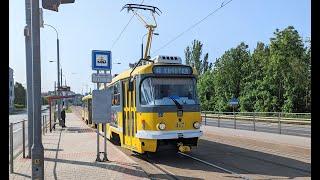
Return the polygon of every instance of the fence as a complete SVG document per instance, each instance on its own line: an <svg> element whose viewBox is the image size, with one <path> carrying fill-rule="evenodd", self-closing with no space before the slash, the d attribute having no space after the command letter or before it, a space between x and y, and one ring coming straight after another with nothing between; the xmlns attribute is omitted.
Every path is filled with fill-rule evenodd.
<svg viewBox="0 0 320 180"><path fill-rule="evenodd" d="M26 158L25 154L26 145L26 141L27 137L26 136L26 132L28 132L26 124L27 120L25 119L20 121L12 123L9 124L9 150L10 156L9 154L10 160L9 158L10 169L10 173L13 173L14 169L14 166L13 161L16 156L20 155L21 151L21 147L18 145L21 144L21 140L22 142L22 148L23 158ZM51 122L52 121L49 121L48 115L42 115L41 120L41 130L43 135L48 132L48 126L49 124L49 128L52 129ZM20 131L22 135L18 136L18 134ZM16 129L14 132L14 128ZM14 138L15 136L15 140L14 142ZM16 152L14 155L14 151ZM20 125L21 127L21 128L19 127ZM29 143L28 140L27 143ZM16 144L13 143L16 142ZM16 145L16 147L13 146ZM30 158L30 153L29 156Z"/></svg>
<svg viewBox="0 0 320 180"><path fill-rule="evenodd" d="M222 112L206 111L202 111L201 116L203 120L204 125L223 127L231 127L235 129L239 128L240 129L251 130L255 131L276 132L280 134L287 134L305 136L310 136L311 132L311 113L293 113L271 112Z"/></svg>

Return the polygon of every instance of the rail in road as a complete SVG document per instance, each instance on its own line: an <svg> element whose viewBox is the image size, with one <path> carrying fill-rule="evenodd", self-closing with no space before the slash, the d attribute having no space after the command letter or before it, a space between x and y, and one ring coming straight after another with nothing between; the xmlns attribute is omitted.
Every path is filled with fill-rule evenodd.
<svg viewBox="0 0 320 180"><path fill-rule="evenodd" d="M190 153L186 154L173 152L153 153L148 153L144 155L137 154L127 149L117 146L120 150L135 160L148 175L152 179L194 179L198 180L203 179L296 179L310 179L311 173L311 164L310 147L295 143L288 144L283 142L291 142L297 139L310 139L304 137L284 136L276 134L272 134L271 141L262 141L266 133L256 132L250 132L255 134L254 140L250 135L244 135L246 131L239 132L238 130L228 129L228 131L218 128L206 126L207 130L204 130L204 135L198 140L198 147L192 148ZM230 133L231 131L236 134L243 133L239 136L235 136ZM75 112L80 119L80 112Z"/></svg>
<svg viewBox="0 0 320 180"><path fill-rule="evenodd" d="M237 113L229 112L219 112L203 111L201 114L204 125L222 127L238 129L258 131L282 134L311 137L311 113L283 113L279 112L275 113L271 112L264 112L260 113L254 112L247 113L235 112Z"/></svg>
<svg viewBox="0 0 320 180"><path fill-rule="evenodd" d="M135 160L148 175L150 179L194 179L198 180L205 179L292 179L298 178L309 179L311 175L310 151L298 147L294 148L298 152L293 152L292 147L287 147L283 146L276 150L277 144L273 144L274 147L263 147L266 145L262 142L258 142L246 141L246 139L241 139L250 145L244 148L237 144L233 138L231 142L226 141L205 135L199 141L198 147L192 149L190 153L161 152L157 153L148 153L144 155L138 154L117 146L120 150ZM301 153L309 157L303 160ZM276 151L283 151L281 155Z"/></svg>

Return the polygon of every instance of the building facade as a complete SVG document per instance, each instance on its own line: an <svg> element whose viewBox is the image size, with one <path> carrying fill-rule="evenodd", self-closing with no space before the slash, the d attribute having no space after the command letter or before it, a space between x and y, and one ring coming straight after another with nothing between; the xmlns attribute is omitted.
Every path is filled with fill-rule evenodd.
<svg viewBox="0 0 320 180"><path fill-rule="evenodd" d="M9 112L12 112L14 109L14 82L13 73L13 69L9 67Z"/></svg>

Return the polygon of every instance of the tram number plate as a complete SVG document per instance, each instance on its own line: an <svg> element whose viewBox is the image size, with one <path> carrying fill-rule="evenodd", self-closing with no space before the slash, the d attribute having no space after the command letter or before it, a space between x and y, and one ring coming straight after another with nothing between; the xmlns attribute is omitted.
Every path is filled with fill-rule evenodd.
<svg viewBox="0 0 320 180"><path fill-rule="evenodd" d="M179 128L184 128L185 125L184 122L177 122L176 127Z"/></svg>

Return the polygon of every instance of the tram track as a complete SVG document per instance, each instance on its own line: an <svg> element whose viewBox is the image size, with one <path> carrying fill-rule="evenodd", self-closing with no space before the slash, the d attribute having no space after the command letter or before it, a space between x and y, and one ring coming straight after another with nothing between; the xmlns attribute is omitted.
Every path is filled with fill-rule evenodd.
<svg viewBox="0 0 320 180"><path fill-rule="evenodd" d="M240 174L235 172L222 167L212 163L210 163L201 159L195 157L181 152L178 152L178 154L179 154L192 159L196 161L198 161L205 164L221 170L228 173L236 176L242 179L249 180L251 179L245 176L243 176Z"/></svg>
<svg viewBox="0 0 320 180"><path fill-rule="evenodd" d="M203 179L257 179L293 177L309 177L311 173L308 167L306 168L300 164L291 164L291 159L281 159L285 154L289 158L300 160L305 158L296 158L299 153L290 154L273 150L272 149L259 146L249 143L239 145L239 142L230 144L227 142L212 142L215 144L206 144L206 142L213 139L208 138L198 146L202 148L195 148L190 154L180 153L182 152L160 155L151 153L152 155L147 154L142 155L121 147L119 146L114 146L138 163L148 176L151 179L185 179L189 180L194 179L198 180ZM230 148L233 146L237 146L239 148ZM81 116L80 111L76 115ZM276 157L280 155L280 159Z"/></svg>
<svg viewBox="0 0 320 180"><path fill-rule="evenodd" d="M158 163L153 160L146 155L135 153L129 150L118 147L120 150L126 154L131 157L140 165L141 165L144 170L148 175L150 179L172 179L176 180L187 179L201 179L203 178L182 177L181 176L181 175L176 174L167 168L163 167L162 163ZM224 167L219 166L215 164L208 162L198 158L181 152L177 152L177 153L173 155L178 155L174 158L179 158L179 156L185 157L190 160L201 163L202 164L206 166L210 166L212 168L221 170L223 172L233 175L232 179L233 178L249 180L251 180L251 178L242 175L236 172L230 170ZM153 177L155 176L147 172L150 170L145 170L146 166L151 166L162 172L162 173L166 175L161 178ZM192 164L194 163L189 163Z"/></svg>

